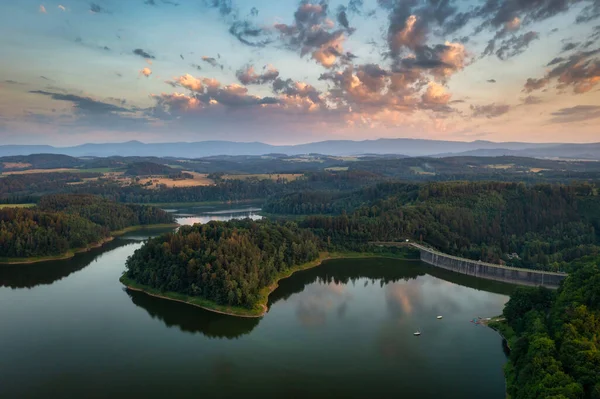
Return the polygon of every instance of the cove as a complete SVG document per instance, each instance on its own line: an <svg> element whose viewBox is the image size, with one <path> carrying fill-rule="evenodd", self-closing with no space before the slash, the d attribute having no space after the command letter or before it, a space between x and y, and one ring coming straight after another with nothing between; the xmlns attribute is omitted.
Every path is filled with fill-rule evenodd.
<svg viewBox="0 0 600 399"><path fill-rule="evenodd" d="M386 259L344 259L327 261L317 268L299 272L282 281L269 298L267 315L257 320L220 315L187 305L124 290L118 280L127 257L141 245L142 233L132 233L94 250L65 261L15 268L0 268L0 386L0 397L117 397L259 397L322 398L409 397L432 398L481 396L500 399L504 397L503 365L506 360L498 333L469 322L473 317L498 315L514 286L455 274L420 263ZM211 218L202 210L192 210L197 215L181 217ZM411 335L416 328L423 330L421 338ZM38 274L32 267L47 268ZM443 314L444 320L436 320L436 314Z"/></svg>

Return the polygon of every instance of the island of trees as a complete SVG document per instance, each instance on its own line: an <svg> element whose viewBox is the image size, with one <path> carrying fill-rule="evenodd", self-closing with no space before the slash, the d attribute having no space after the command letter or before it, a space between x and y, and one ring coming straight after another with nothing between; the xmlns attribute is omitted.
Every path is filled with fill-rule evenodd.
<svg viewBox="0 0 600 399"><path fill-rule="evenodd" d="M160 224L174 224L172 216L160 209L147 206L120 204L93 195L51 195L42 198L35 208L20 208L8 207L0 208L0 262L19 263L69 257L75 252L100 245L114 235L127 228Z"/></svg>

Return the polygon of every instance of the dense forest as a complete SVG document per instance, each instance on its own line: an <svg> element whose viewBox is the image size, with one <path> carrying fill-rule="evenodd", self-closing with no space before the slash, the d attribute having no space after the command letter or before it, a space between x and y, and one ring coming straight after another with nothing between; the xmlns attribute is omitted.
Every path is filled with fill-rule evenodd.
<svg viewBox="0 0 600 399"><path fill-rule="evenodd" d="M101 226L107 227L110 231L119 230L130 226L139 225L173 223L172 215L158 208L147 206L128 204L121 204L95 196L89 195L51 195L42 197L38 205L39 210L51 212L60 212L79 215Z"/></svg>
<svg viewBox="0 0 600 399"><path fill-rule="evenodd" d="M45 212L38 209L8 208L1 208L0 213L0 258L22 258L63 255L71 249L82 248L101 241L111 235L109 230L75 214Z"/></svg>
<svg viewBox="0 0 600 399"><path fill-rule="evenodd" d="M600 258L590 258L578 262L574 272L569 275L557 292L542 288L520 288L511 297L504 310L504 315L509 328L509 339L511 348L510 361L506 366L507 386L508 393L512 399L546 398L574 398L596 399L600 398L600 283Z"/></svg>
<svg viewBox="0 0 600 399"><path fill-rule="evenodd" d="M30 209L20 208L0 208L0 258L26 258L65 255L69 250L84 248L100 242L110 236L111 231L119 230L130 226L167 223L173 223L172 215L159 209L146 206L120 204L90 195L54 195L41 198L38 206Z"/></svg>
<svg viewBox="0 0 600 399"><path fill-rule="evenodd" d="M258 300L260 290L273 282L278 274L287 270L291 267L317 259L319 243L317 238L307 230L298 228L296 224L290 222L283 224L264 221L241 220L228 222L212 222L203 225L183 226L175 233L171 233L151 239L128 259L126 276L138 283L157 289L202 297L220 304L252 308Z"/></svg>
<svg viewBox="0 0 600 399"><path fill-rule="evenodd" d="M393 194L368 202L351 212L335 216L319 215L308 216L299 223L309 229L336 248L364 250L368 241L396 241L409 238L427 243L444 252L468 258L496 263L503 262L513 266L551 270L563 270L568 267L567 263L582 256L600 253L600 198L589 185L542 185L530 186L520 183L490 183L455 182L451 183L431 183L419 186L400 183L384 189ZM362 198L366 195L362 189L355 196ZM290 197L281 197L283 202Z"/></svg>

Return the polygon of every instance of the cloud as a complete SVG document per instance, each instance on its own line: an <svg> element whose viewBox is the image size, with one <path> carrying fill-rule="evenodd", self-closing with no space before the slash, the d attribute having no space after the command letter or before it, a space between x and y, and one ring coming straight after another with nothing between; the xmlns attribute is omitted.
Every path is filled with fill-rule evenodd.
<svg viewBox="0 0 600 399"><path fill-rule="evenodd" d="M487 82L490 83L496 83L496 80L494 79L488 79Z"/></svg>
<svg viewBox="0 0 600 399"><path fill-rule="evenodd" d="M422 96L422 104L427 107L433 106L446 105L450 100L451 94L446 92L443 86L434 82L429 82L429 83L425 92Z"/></svg>
<svg viewBox="0 0 600 399"><path fill-rule="evenodd" d="M39 90L29 91L33 94L38 94L50 97L55 100L72 102L75 108L83 112L88 113L101 114L119 112L132 112L131 110L111 104L94 100L88 97L84 97L72 94L55 93Z"/></svg>
<svg viewBox="0 0 600 399"><path fill-rule="evenodd" d="M524 91L528 93L532 92L532 91L540 89L546 86L549 82L549 80L545 78L537 79L532 78L528 78L524 86L523 92Z"/></svg>
<svg viewBox="0 0 600 399"><path fill-rule="evenodd" d="M578 44L576 43L569 42L564 45L562 49L562 52L566 52L576 48L577 46L578 48Z"/></svg>
<svg viewBox="0 0 600 399"><path fill-rule="evenodd" d="M467 65L467 54L464 45L460 43L455 43L447 42L443 45L439 44L433 47L425 46L420 46L415 49L414 55L400 60L400 66L396 66L397 70L401 71L405 69L420 69L434 76L443 80L462 69Z"/></svg>
<svg viewBox="0 0 600 399"><path fill-rule="evenodd" d="M334 24L328 17L328 5L327 1L323 0L318 4L313 4L305 2L301 3L294 14L294 23L290 25L286 24L275 24L274 28L280 34L280 38L288 49L295 51L299 51L301 56L311 54L313 59L326 68L332 68L339 61L342 63L347 63L355 56L344 51L343 46L345 38L346 29L340 29L332 31Z"/></svg>
<svg viewBox="0 0 600 399"><path fill-rule="evenodd" d="M529 32L503 40L495 53L499 59L505 60L520 54L524 52L532 41L539 39L539 35L537 32L529 31ZM484 51L484 55L490 54L493 52L496 42L490 41Z"/></svg>
<svg viewBox="0 0 600 399"><path fill-rule="evenodd" d="M19 81L9 80L4 80L4 83L14 85L22 85L25 83L17 82Z"/></svg>
<svg viewBox="0 0 600 399"><path fill-rule="evenodd" d="M90 12L95 14L98 13L108 13L108 11L107 10L96 3L90 3Z"/></svg>
<svg viewBox="0 0 600 399"><path fill-rule="evenodd" d="M266 66L263 68L263 72L259 74L255 72L253 65L247 65L247 66L237 71L236 74L237 77L240 82L245 85L254 84L262 84L274 81L279 75L278 70L271 66Z"/></svg>
<svg viewBox="0 0 600 399"><path fill-rule="evenodd" d="M149 77L152 73L151 69L147 67L146 67L139 71L140 74L146 76L144 77Z"/></svg>
<svg viewBox="0 0 600 399"><path fill-rule="evenodd" d="M576 23L585 23L591 21L600 17L600 2L594 1L593 3L588 5L584 8L582 10L576 19Z"/></svg>
<svg viewBox="0 0 600 399"><path fill-rule="evenodd" d="M67 11L66 7L62 5L58 5L58 7L61 11L65 12L63 11Z"/></svg>
<svg viewBox="0 0 600 399"><path fill-rule="evenodd" d="M572 123L584 121L592 119L600 118L600 106L592 105L578 105L573 107L567 108L563 108L559 110L552 113L553 117L550 121L552 123Z"/></svg>
<svg viewBox="0 0 600 399"><path fill-rule="evenodd" d="M529 92L540 89L550 83L550 81L554 81L558 82L557 89L562 90L572 86L574 93L578 94L585 93L593 89L600 81L600 49L596 49L589 51L576 53L565 59L561 58L556 58L548 64L554 66L543 78L537 79L529 78L525 84L524 91Z"/></svg>
<svg viewBox="0 0 600 399"><path fill-rule="evenodd" d="M530 95L522 99L522 104L526 105L530 105L539 104L543 102L539 97L534 96Z"/></svg>
<svg viewBox="0 0 600 399"><path fill-rule="evenodd" d="M46 14L47 12L47 11L44 5L40 5L39 8L39 12L42 13Z"/></svg>
<svg viewBox="0 0 600 399"><path fill-rule="evenodd" d="M230 26L229 33L238 39L243 44L253 47L264 47L273 41L269 37L269 33L266 29L256 26L249 21L234 21Z"/></svg>
<svg viewBox="0 0 600 399"><path fill-rule="evenodd" d="M498 117L507 113L510 109L510 105L491 103L493 104L481 105L471 105L472 115L474 117L480 117L493 118Z"/></svg>
<svg viewBox="0 0 600 399"><path fill-rule="evenodd" d="M218 62L215 58L206 56L202 56L202 60L207 63L214 67L220 67L221 70L225 69L224 68L224 66Z"/></svg>
<svg viewBox="0 0 600 399"><path fill-rule="evenodd" d="M133 54L137 55L146 59L155 59L155 56L154 56L142 49L138 48L138 49L133 50Z"/></svg>

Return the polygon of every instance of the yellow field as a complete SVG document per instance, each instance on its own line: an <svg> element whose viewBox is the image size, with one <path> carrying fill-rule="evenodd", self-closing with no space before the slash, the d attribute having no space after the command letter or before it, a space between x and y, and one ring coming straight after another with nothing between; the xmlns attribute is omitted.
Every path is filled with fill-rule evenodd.
<svg viewBox="0 0 600 399"><path fill-rule="evenodd" d="M30 163L25 163L17 162L11 163L13 162L4 162L3 164L4 168L12 169L25 168L32 166Z"/></svg>
<svg viewBox="0 0 600 399"><path fill-rule="evenodd" d="M12 208L10 207L17 208L27 208L35 206L35 204L31 203L27 203L29 204L0 204L0 209L5 208Z"/></svg>
<svg viewBox="0 0 600 399"><path fill-rule="evenodd" d="M41 173L46 173L67 172L75 172L79 171L78 169L68 168L57 168L53 169L33 169L18 171L5 171L1 174L8 175L26 174Z"/></svg>
<svg viewBox="0 0 600 399"><path fill-rule="evenodd" d="M268 179L273 180L284 179L288 181L293 181L304 176L303 174L238 174L236 175L223 175L223 180L245 180L249 179L268 180Z"/></svg>
<svg viewBox="0 0 600 399"><path fill-rule="evenodd" d="M203 174L195 172L187 171L183 171L194 176L194 179L188 179L176 180L164 177L158 177L145 179L141 179L139 183L143 185L150 181L153 184L145 187L148 189L155 189L159 188L163 183L167 188L180 187L187 187L202 186L206 186L214 184L212 180L207 177L207 174Z"/></svg>
<svg viewBox="0 0 600 399"><path fill-rule="evenodd" d="M414 172L419 175L435 175L435 173L433 172L426 171L423 168L414 166L409 168Z"/></svg>
<svg viewBox="0 0 600 399"><path fill-rule="evenodd" d="M346 167L330 167L324 169L327 171L347 171L349 169L346 165Z"/></svg>
<svg viewBox="0 0 600 399"><path fill-rule="evenodd" d="M530 168L529 171L533 173L538 173L542 171L548 170L549 169L541 168Z"/></svg>
<svg viewBox="0 0 600 399"><path fill-rule="evenodd" d="M512 164L496 164L492 165L488 165L486 166L487 168L496 169L503 169L503 170L512 168L516 165Z"/></svg>

